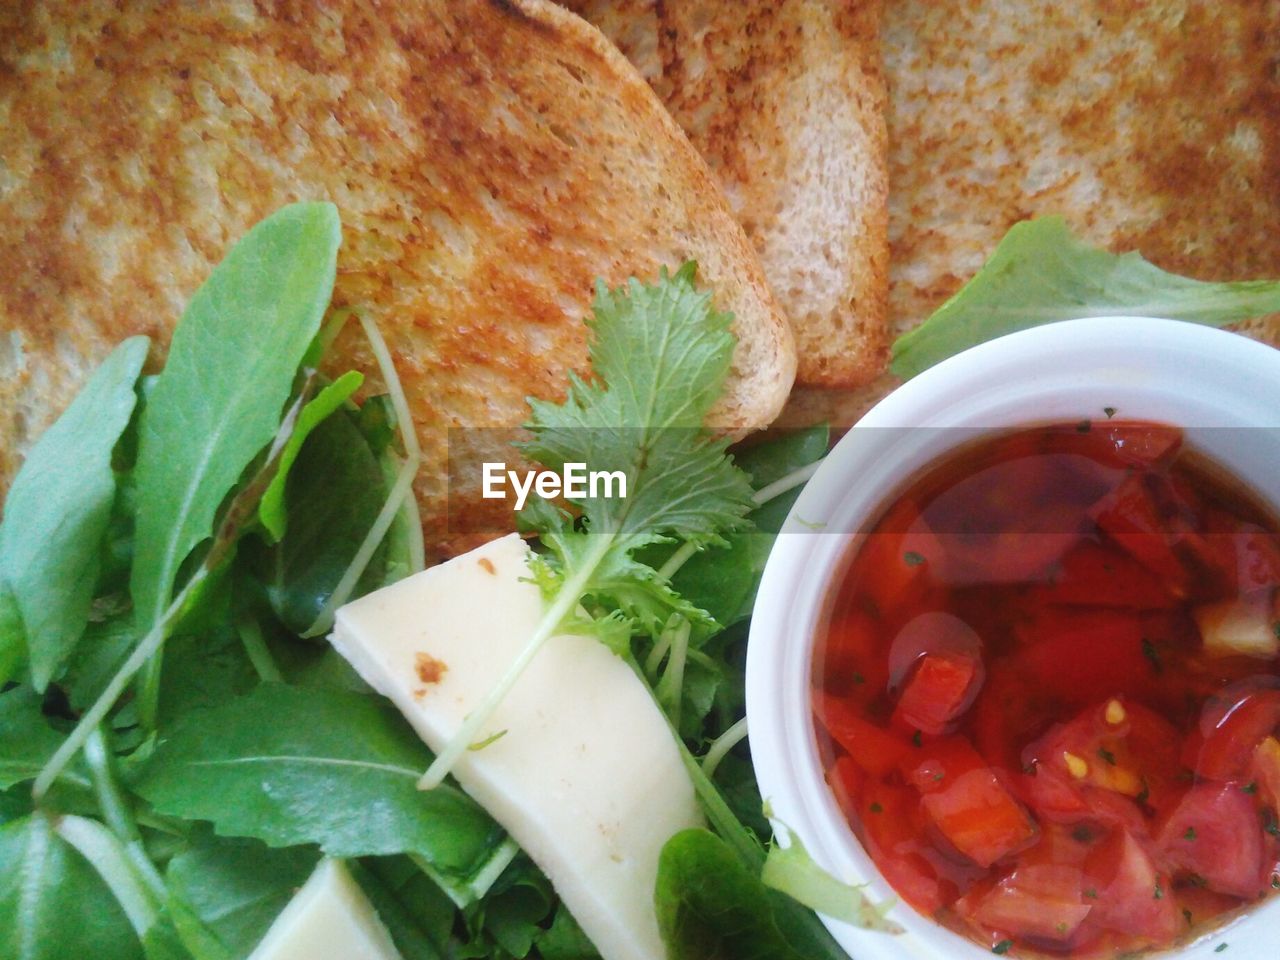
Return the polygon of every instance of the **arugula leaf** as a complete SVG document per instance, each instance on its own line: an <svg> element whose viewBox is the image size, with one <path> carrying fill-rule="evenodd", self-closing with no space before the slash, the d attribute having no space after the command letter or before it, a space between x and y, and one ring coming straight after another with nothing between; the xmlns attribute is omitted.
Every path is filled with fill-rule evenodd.
<svg viewBox="0 0 1280 960"><path fill-rule="evenodd" d="M277 469L259 504L259 518L267 531L278 542L284 535L287 519L285 508L285 494L286 482L303 443L318 425L341 407L363 383L363 375L355 371L348 371L336 380L328 384L302 408L281 454Z"/></svg>
<svg viewBox="0 0 1280 960"><path fill-rule="evenodd" d="M177 900L187 904L203 929L211 932L228 958L248 956L295 892L307 879L319 858L315 847L299 846L280 850L272 849L257 841L211 837L199 841L189 849L173 857L166 870L166 879ZM179 913L178 931L184 933L184 924Z"/></svg>
<svg viewBox="0 0 1280 960"><path fill-rule="evenodd" d="M727 440L709 435L702 424L724 385L734 348L729 315L712 310L709 295L694 288L695 265L690 263L651 286L632 280L626 289L612 292L599 284L590 327L595 334L590 351L595 381L588 383L573 375L563 405L531 400L530 441L523 445L525 454L557 471L570 462L585 464L588 471L620 471L626 476L626 497L589 496L571 499L582 515L581 530L563 513L540 499L524 511L524 521L538 530L549 553L536 565L536 580L550 599L545 615L523 651L485 701L476 708L422 779L422 787L435 786L471 742L544 641L575 614L582 600L612 604L651 632L660 631L672 613L707 622L707 617L677 596L654 569L632 556L637 549L679 535L694 543L717 542L723 533L743 528L751 503L751 484L726 455ZM616 636L618 619L604 618L597 622Z"/></svg>
<svg viewBox="0 0 1280 960"><path fill-rule="evenodd" d="M394 944L404 960L455 960L457 952L453 947L451 930L456 912L454 905L405 858L372 858L366 861L347 861L346 865L391 935Z"/></svg>
<svg viewBox="0 0 1280 960"><path fill-rule="evenodd" d="M186 819L212 821L220 835L254 837L272 846L316 843L330 856L347 857L405 852L417 853L440 872L463 877L479 871L502 844L503 832L482 809L452 786L424 795L414 788L418 773L430 761L430 753L383 699L331 690L262 684L252 693L207 710L192 711L175 724L141 772L134 789L161 813Z"/></svg>
<svg viewBox="0 0 1280 960"><path fill-rule="evenodd" d="M20 612L16 599L7 584L0 580L0 690L15 675L25 655L25 640Z"/></svg>
<svg viewBox="0 0 1280 960"><path fill-rule="evenodd" d="M136 400L135 386L150 345L145 336L127 339L111 353L65 411L32 448L11 486L0 526L0 581L7 586L24 629L33 686L42 693L73 649L87 621L100 567L101 546L109 523L116 485L111 462L113 448L132 416ZM0 647L11 646L11 640L0 640Z"/></svg>
<svg viewBox="0 0 1280 960"><path fill-rule="evenodd" d="M0 931L0 960L65 960L78 957L109 957L113 960L132 960L143 956L142 949L123 911L88 863L54 832L52 822L40 813L0 826Z"/></svg>
<svg viewBox="0 0 1280 960"><path fill-rule="evenodd" d="M671 960L715 960L728 956L740 960L817 960L821 955L836 960L844 953L802 954L794 950L776 924L768 891L724 841L705 830L691 829L675 834L664 846L660 857L655 903L659 926Z"/></svg>
<svg viewBox="0 0 1280 960"><path fill-rule="evenodd" d="M364 540L386 499L387 487L381 467L350 415L340 410L318 425L298 454L286 492L285 505L291 521L283 539L268 551L264 576L267 598L275 615L294 633L301 634L315 621ZM385 549L378 549L360 580L366 590L380 583Z"/></svg>
<svg viewBox="0 0 1280 960"><path fill-rule="evenodd" d="M1092 247L1072 235L1062 217L1053 216L1019 223L1011 228L979 273L917 328L903 335L893 344L891 370L904 380L968 347L1011 332L1059 320L1107 315L1140 315L1186 320L1216 327L1280 311L1280 281L1201 282L1159 270L1135 252L1117 255Z"/></svg>
<svg viewBox="0 0 1280 960"><path fill-rule="evenodd" d="M34 778L62 741L62 737L47 724L41 711L41 699L25 686L0 694L0 791L19 783Z"/></svg>
<svg viewBox="0 0 1280 960"><path fill-rule="evenodd" d="M165 367L151 391L141 422L136 476L138 509L131 587L141 633L147 633L164 618L181 564L196 546L211 535L216 510L251 461L275 435L299 365L318 330L332 292L340 233L337 210L329 203L299 203L284 208L257 224L234 246L193 297L174 333ZM158 658L143 683L140 705L145 722L153 719L158 691Z"/></svg>

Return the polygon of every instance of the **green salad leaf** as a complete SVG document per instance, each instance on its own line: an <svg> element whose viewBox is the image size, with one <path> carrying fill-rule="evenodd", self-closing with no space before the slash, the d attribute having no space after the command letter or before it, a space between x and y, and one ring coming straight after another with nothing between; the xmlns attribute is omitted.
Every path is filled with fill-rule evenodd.
<svg viewBox="0 0 1280 960"><path fill-rule="evenodd" d="M61 742L62 738L46 721L41 710L41 698L24 686L0 694L0 790L4 790L14 785L34 778Z"/></svg>
<svg viewBox="0 0 1280 960"><path fill-rule="evenodd" d="M228 959L247 957L294 894L304 884L318 861L318 850L308 845L275 850L255 840L207 837L170 859L165 875L177 901L185 905L200 926L190 926L182 912L177 912L176 920L179 933L204 945L202 950L193 949L192 953L221 951ZM213 946L203 940L209 933L215 938Z"/></svg>
<svg viewBox="0 0 1280 960"><path fill-rule="evenodd" d="M285 487L292 468L304 442L318 426L344 405L363 383L363 375L356 371L349 371L325 386L302 409L281 453L277 469L261 499L259 506L259 517L264 527L275 540L280 540L284 535L287 519L285 507Z"/></svg>
<svg viewBox="0 0 1280 960"><path fill-rule="evenodd" d="M341 233L336 209L327 202L289 205L256 225L235 245L192 298L173 336L165 366L152 389L141 421L136 476L137 515L131 590L142 634L162 621L182 563L197 545L211 536L217 508L256 455L275 437L300 363L317 333L332 292ZM158 659L143 683L140 705L145 719L153 716L158 692Z"/></svg>
<svg viewBox="0 0 1280 960"><path fill-rule="evenodd" d="M900 925L885 918L886 911L893 905L892 901L877 905L868 900L859 889L839 881L816 864L797 836L791 835L790 845L784 848L775 844L769 851L761 876L762 883L787 894L797 901L821 913L864 928L890 933L904 932Z"/></svg>
<svg viewBox="0 0 1280 960"><path fill-rule="evenodd" d="M1001 335L1055 321L1093 316L1139 315L1175 319L1220 326L1280 311L1280 281L1202 282L1160 270L1136 252L1114 254L1091 246L1072 235L1063 217L1053 216L1018 223L1010 229L980 272L918 327L898 338L892 349L892 372L905 380L961 350Z"/></svg>
<svg viewBox="0 0 1280 960"><path fill-rule="evenodd" d="M81 957L109 957L113 960L141 960L144 954L126 915L90 865L55 832L51 818L39 813L0 826L0 953L0 960L64 960Z"/></svg>
<svg viewBox="0 0 1280 960"><path fill-rule="evenodd" d="M707 831L694 829L675 834L662 848L655 903L659 925L671 960L711 960L718 957L739 960L818 960L824 956L832 960L843 958L843 952L799 953L788 941L775 920L769 891L724 841Z"/></svg>
<svg viewBox="0 0 1280 960"><path fill-rule="evenodd" d="M191 820L209 820L222 835L256 838L274 847L315 843L330 856L343 857L410 852L422 856L435 870L463 878L480 871L503 844L504 834L484 810L452 786L423 795L414 786L431 753L382 698L334 690L263 683L251 693L209 709L191 711L172 727L140 774L134 788L161 814Z"/></svg>
<svg viewBox="0 0 1280 960"><path fill-rule="evenodd" d="M135 385L148 353L149 341L144 336L127 339L110 354L67 409L43 435L28 454L10 489L0 530L0 586L7 590L22 625L33 686L42 693L73 650L86 624L99 574L101 554L116 491L111 452L131 419L136 400ZM7 672L0 665L0 682ZM13 641L0 640L0 649Z"/></svg>
<svg viewBox="0 0 1280 960"><path fill-rule="evenodd" d="M626 496L590 495L569 500L581 513L580 524L541 498L523 512L524 525L538 532L547 553L534 572L549 601L546 612L522 652L484 702L478 705L423 777L423 787L437 785L478 734L544 641L571 619L576 630L592 629L614 638L627 618L654 633L674 614L706 622L710 619L676 595L660 574L633 555L638 549L679 536L695 544L719 542L725 532L741 529L752 506L750 482L726 454L728 440L705 431L703 421L718 398L730 368L734 339L729 330L731 316L712 309L710 295L695 288L693 263L649 286L632 280L624 290L610 291L599 284L590 326L594 334L590 352L595 379L590 383L571 375L567 399L560 405L533 400L526 454L554 471L570 462L583 463L588 471L619 471L626 477ZM582 600L613 605L623 615L584 621L574 618Z"/></svg>
<svg viewBox="0 0 1280 960"><path fill-rule="evenodd" d="M297 455L283 501L291 520L282 540L271 548L263 567L267 598L275 615L294 633L303 634L320 614L382 509L388 485L378 461L352 417L339 409L316 427ZM379 585L384 548L378 548L361 580L366 590Z"/></svg>

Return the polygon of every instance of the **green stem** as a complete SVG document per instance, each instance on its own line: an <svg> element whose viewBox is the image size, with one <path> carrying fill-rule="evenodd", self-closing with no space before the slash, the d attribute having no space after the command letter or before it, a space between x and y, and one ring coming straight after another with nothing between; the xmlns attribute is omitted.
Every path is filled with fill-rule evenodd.
<svg viewBox="0 0 1280 960"><path fill-rule="evenodd" d="M203 568L196 572L175 598L167 610L112 678L104 690L42 769L33 784L33 797L38 804L54 781L86 743L96 728L102 723L130 683L138 673L163 646L169 629L180 614L188 598L205 578L207 572Z"/></svg>
<svg viewBox="0 0 1280 960"><path fill-rule="evenodd" d="M265 682L283 682L283 676L267 646L259 622L252 615L245 613L236 620L237 631L251 663L260 679Z"/></svg>
<svg viewBox="0 0 1280 960"><path fill-rule="evenodd" d="M712 742L705 755L702 762L702 768L707 777L713 777L718 765L731 750L747 736L747 717L743 717Z"/></svg>
<svg viewBox="0 0 1280 960"><path fill-rule="evenodd" d="M757 491L753 494L752 501L755 506L759 507L801 485L810 480L825 459L825 457L791 472ZM658 572L659 577L668 582L683 565L697 553L699 547L692 542L686 541L671 555Z"/></svg>
<svg viewBox="0 0 1280 960"><path fill-rule="evenodd" d="M689 638L691 634L691 624L681 617L671 632L670 655L666 669L657 687L658 700L664 707L675 729L680 727L685 668L687 659Z"/></svg>
<svg viewBox="0 0 1280 960"><path fill-rule="evenodd" d="M99 875L120 905L138 936L142 938L158 920L158 911L151 895L137 876L123 845L113 833L97 821L73 815L66 815L59 818L54 831L85 858Z"/></svg>
<svg viewBox="0 0 1280 960"><path fill-rule="evenodd" d="M85 743L84 752L102 814L108 826L123 844L123 850L131 864L137 877L147 886L152 896L162 904L167 896L167 889L157 869L147 854L131 810L118 784L111 751L101 726L92 730Z"/></svg>
<svg viewBox="0 0 1280 960"><path fill-rule="evenodd" d="M439 785L471 744L481 739L480 731L487 724L533 658L568 615L579 603L582 595L614 541L614 534L599 534L595 544L578 571L560 587L553 602L546 610L531 636L499 681L491 688L484 701L468 715L459 729L440 752L419 781L419 789L428 790Z"/></svg>
<svg viewBox="0 0 1280 960"><path fill-rule="evenodd" d="M760 506L774 499L807 482L817 471L825 460L825 457L799 468L755 492L752 499L756 506Z"/></svg>

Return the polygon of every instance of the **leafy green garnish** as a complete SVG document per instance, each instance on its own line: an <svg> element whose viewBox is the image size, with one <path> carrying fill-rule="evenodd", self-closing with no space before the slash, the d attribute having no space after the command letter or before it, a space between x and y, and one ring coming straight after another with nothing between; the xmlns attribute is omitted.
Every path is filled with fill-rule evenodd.
<svg viewBox="0 0 1280 960"><path fill-rule="evenodd" d="M49 726L41 712L41 700L24 686L0 694L0 791L34 778L60 744L62 737Z"/></svg>
<svg viewBox="0 0 1280 960"><path fill-rule="evenodd" d="M648 631L660 630L673 613L705 621L707 616L681 599L654 569L633 556L635 550L679 535L695 543L716 542L724 532L739 529L752 505L749 479L726 457L727 440L705 432L702 422L717 399L729 369L734 341L729 331L730 316L712 310L709 295L695 289L693 264L651 286L632 281L625 292L598 287L591 327L595 335L591 349L594 383L571 377L567 399L560 405L533 400L526 453L549 469L561 470L566 462L586 463L588 470L623 471L627 481L625 498L587 497L572 502L582 512L580 525L546 501L538 500L522 515L526 526L537 530L548 555L534 571L549 600L544 616L520 655L488 696L471 714L422 779L422 787L438 785L459 756L478 738L492 714L546 639L572 619L583 599L607 603ZM617 635L620 618L616 616L574 626Z"/></svg>
<svg viewBox="0 0 1280 960"><path fill-rule="evenodd" d="M671 960L704 960L721 957L750 960L842 960L845 954L832 944L826 951L797 950L778 924L770 892L724 841L706 830L681 831L666 842L661 853L655 903L659 926Z"/></svg>
<svg viewBox="0 0 1280 960"><path fill-rule="evenodd" d="M198 544L210 537L217 508L249 464L275 436L300 363L316 335L331 296L341 235L337 211L330 203L303 203L286 207L254 226L233 248L194 295L174 333L164 369L150 393L141 421L136 479L138 507L134 558L130 586L141 630L146 633L163 620L182 563ZM140 705L144 722L154 717L158 692L158 658L144 677Z"/></svg>
<svg viewBox="0 0 1280 960"><path fill-rule="evenodd" d="M414 785L431 754L382 698L322 689L262 683L250 694L211 709L189 712L163 741L141 773L135 788L160 813L189 820L210 820L223 835L256 838L274 847L314 843L331 856L343 857L410 852L418 854L439 871L461 877L480 871L503 842L503 832L479 806L451 786L423 796Z"/></svg>
<svg viewBox="0 0 1280 960"><path fill-rule="evenodd" d="M346 403L363 382L363 375L355 371L349 371L325 386L299 412L296 424L290 433L280 456L277 469L259 503L259 517L265 530L276 540L280 540L284 535L287 518L284 501L286 481L304 442L318 426Z"/></svg>
<svg viewBox="0 0 1280 960"><path fill-rule="evenodd" d="M111 453L131 417L136 402L135 385L150 346L146 337L133 337L112 352L57 421L42 436L28 454L10 489L0 530L0 591L8 593L23 634L34 688L42 693L73 649L86 624L99 574L101 551L116 490ZM11 621L4 633L17 636ZM0 684L9 671L0 667ZM0 648L12 643L0 638Z"/></svg>
<svg viewBox="0 0 1280 960"><path fill-rule="evenodd" d="M784 848L775 844L770 850L763 869L761 878L763 883L786 894L816 911L857 926L889 933L901 933L904 929L898 924L885 918L886 911L892 906L892 902L880 905L872 904L859 889L839 881L817 865L796 836L792 835L790 845Z"/></svg>
<svg viewBox="0 0 1280 960"><path fill-rule="evenodd" d="M1053 216L1018 223L1011 228L979 273L917 328L898 338L892 349L892 372L905 380L964 349L1005 334L1051 322L1084 317L1134 315L1169 318L1220 326L1280 311L1280 281L1202 282L1162 271L1134 252L1116 255L1090 246L1072 235L1062 217Z"/></svg>
<svg viewBox="0 0 1280 960"><path fill-rule="evenodd" d="M214 938L228 958L244 957L249 954L299 887L303 885L317 862L318 854L314 847L299 846L276 851L255 840L210 838L202 839L170 860L165 877L177 897L187 904L193 915ZM183 920L177 923L180 935L185 932Z"/></svg>
<svg viewBox="0 0 1280 960"><path fill-rule="evenodd" d="M55 833L51 820L41 813L0 826L0 931L0 960L66 960L73 957L110 957L114 960L142 960L142 949L124 912L90 865Z"/></svg>

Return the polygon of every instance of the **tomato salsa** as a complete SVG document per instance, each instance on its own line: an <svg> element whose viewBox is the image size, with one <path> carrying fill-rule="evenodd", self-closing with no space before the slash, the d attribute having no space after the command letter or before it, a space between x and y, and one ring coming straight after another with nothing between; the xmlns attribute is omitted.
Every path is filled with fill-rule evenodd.
<svg viewBox="0 0 1280 960"><path fill-rule="evenodd" d="M1181 431L1158 423L1099 419L1095 422L1045 425L978 439L930 466L887 504L865 534L855 537L829 599L814 659L814 715L830 786L860 840L888 882L910 905L1000 954L1106 957L1175 945L1280 887L1280 527L1267 507L1208 460L1184 447Z"/></svg>

